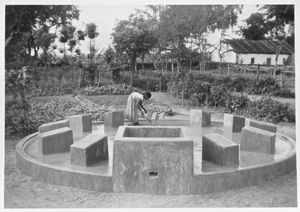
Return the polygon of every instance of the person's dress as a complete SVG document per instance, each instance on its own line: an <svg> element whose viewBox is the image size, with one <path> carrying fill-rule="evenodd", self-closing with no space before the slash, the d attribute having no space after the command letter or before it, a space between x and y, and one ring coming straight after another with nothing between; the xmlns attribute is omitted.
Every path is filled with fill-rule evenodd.
<svg viewBox="0 0 300 212"><path fill-rule="evenodd" d="M134 92L130 94L127 101L127 106L125 114L125 117L129 119L131 122L136 123L138 122L138 105L139 101L143 101L143 95L137 92Z"/></svg>

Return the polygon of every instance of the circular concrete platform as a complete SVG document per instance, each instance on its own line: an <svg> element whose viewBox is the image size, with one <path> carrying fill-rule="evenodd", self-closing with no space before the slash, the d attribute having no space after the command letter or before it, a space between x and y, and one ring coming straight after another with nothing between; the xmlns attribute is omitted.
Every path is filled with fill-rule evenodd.
<svg viewBox="0 0 300 212"><path fill-rule="evenodd" d="M198 194L203 193L218 192L230 189L253 185L280 175L285 175L296 168L296 156L295 141L289 137L279 133L276 134L275 151L275 155L244 151L240 151L239 166L223 167L206 161L202 161L202 152L201 135L197 132L187 129L194 142L194 165L193 176L189 184L193 186L185 192L180 194ZM72 165L70 162L70 152L59 153L42 156L37 155L37 133L32 134L24 138L18 143L16 148L17 154L17 167L26 174L46 183L65 186L68 186L104 192L114 192L113 186L114 186L112 169L113 159L113 148L114 138L117 129L112 129L108 131L104 129L103 123L93 124L93 131L100 131L108 135L109 161L98 163L92 166L84 167ZM163 126L180 126L185 127L189 125L189 121L185 120L162 120L153 124ZM202 135L212 132L224 134L222 127L223 122L212 122L210 127L202 127ZM240 133L234 133L232 140L238 143L240 138ZM140 123L143 125L151 124L145 121ZM154 193L145 191L141 193Z"/></svg>

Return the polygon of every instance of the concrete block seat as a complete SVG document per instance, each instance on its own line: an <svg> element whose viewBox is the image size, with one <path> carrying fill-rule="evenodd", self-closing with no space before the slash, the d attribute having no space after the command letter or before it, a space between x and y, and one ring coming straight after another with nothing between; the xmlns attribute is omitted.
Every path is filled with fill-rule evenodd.
<svg viewBox="0 0 300 212"><path fill-rule="evenodd" d="M276 134L268 131L253 127L249 126L242 128L241 139L240 148L241 150L257 152L265 153L270 154L274 154L275 152L275 144Z"/></svg>
<svg viewBox="0 0 300 212"><path fill-rule="evenodd" d="M241 132L242 129L245 125L245 117L238 116L230 114L224 114L224 123L223 121L224 130L230 132Z"/></svg>
<svg viewBox="0 0 300 212"><path fill-rule="evenodd" d="M101 133L95 132L88 135L75 143L71 145L71 164L75 165L84 166L88 166L101 161L108 160L108 140L107 135Z"/></svg>
<svg viewBox="0 0 300 212"><path fill-rule="evenodd" d="M201 110L191 110L190 115L190 124L191 126L196 125L200 125L198 126L205 127L210 126L211 122L211 114L205 111Z"/></svg>
<svg viewBox="0 0 300 212"><path fill-rule="evenodd" d="M239 145L219 134L215 133L211 133L204 135L202 139L203 140L202 147L202 159L223 166L227 166L239 164Z"/></svg>
<svg viewBox="0 0 300 212"><path fill-rule="evenodd" d="M124 115L123 111L115 111L111 112L108 112L104 114L104 124L106 128L116 128L120 126L124 125Z"/></svg>
<svg viewBox="0 0 300 212"><path fill-rule="evenodd" d="M67 127L62 127L64 128L61 128L49 131L43 133L39 133L38 138L38 151L42 154L50 154L54 153L65 152L70 150L70 147L73 143L73 136L72 131L71 129Z"/></svg>
<svg viewBox="0 0 300 212"><path fill-rule="evenodd" d="M76 138L80 138L84 136L84 133L87 133L92 132L92 118L91 114L86 114L82 115L79 115L67 116L66 119L69 120L69 125L73 132L73 137Z"/></svg>

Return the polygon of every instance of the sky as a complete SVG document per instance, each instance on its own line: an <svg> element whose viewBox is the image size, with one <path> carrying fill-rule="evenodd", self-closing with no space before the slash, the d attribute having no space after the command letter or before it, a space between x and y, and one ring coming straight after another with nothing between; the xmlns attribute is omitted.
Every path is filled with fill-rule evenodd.
<svg viewBox="0 0 300 212"><path fill-rule="evenodd" d="M77 6L80 11L80 16L78 21L76 20L73 24L79 29L85 30L85 24L90 23L95 23L97 26L97 30L99 34L95 41L96 47L98 51L104 50L108 48L108 46L112 44L111 33L113 32L113 28L116 26L117 20L123 20L128 19L129 15L135 12L135 9L145 9L145 5L109 5L84 5L82 4ZM254 5L244 5L243 10L238 19L238 25L241 25L243 20L247 18L253 13L257 12L258 8ZM208 41L212 44L218 43L220 38L220 33L216 32L208 37ZM84 53L88 53L88 38L81 44L80 50ZM229 32L233 37L237 37L232 33L230 29Z"/></svg>

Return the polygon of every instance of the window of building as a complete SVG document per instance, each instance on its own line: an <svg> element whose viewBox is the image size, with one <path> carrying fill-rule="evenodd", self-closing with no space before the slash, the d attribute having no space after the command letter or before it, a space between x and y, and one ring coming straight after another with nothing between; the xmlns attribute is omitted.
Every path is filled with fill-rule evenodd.
<svg viewBox="0 0 300 212"><path fill-rule="evenodd" d="M285 64L286 58L283 58L283 66Z"/></svg>
<svg viewBox="0 0 300 212"><path fill-rule="evenodd" d="M251 59L251 64L252 66L255 62L255 60L253 56Z"/></svg>
<svg viewBox="0 0 300 212"><path fill-rule="evenodd" d="M267 58L267 65L271 65L271 58Z"/></svg>

